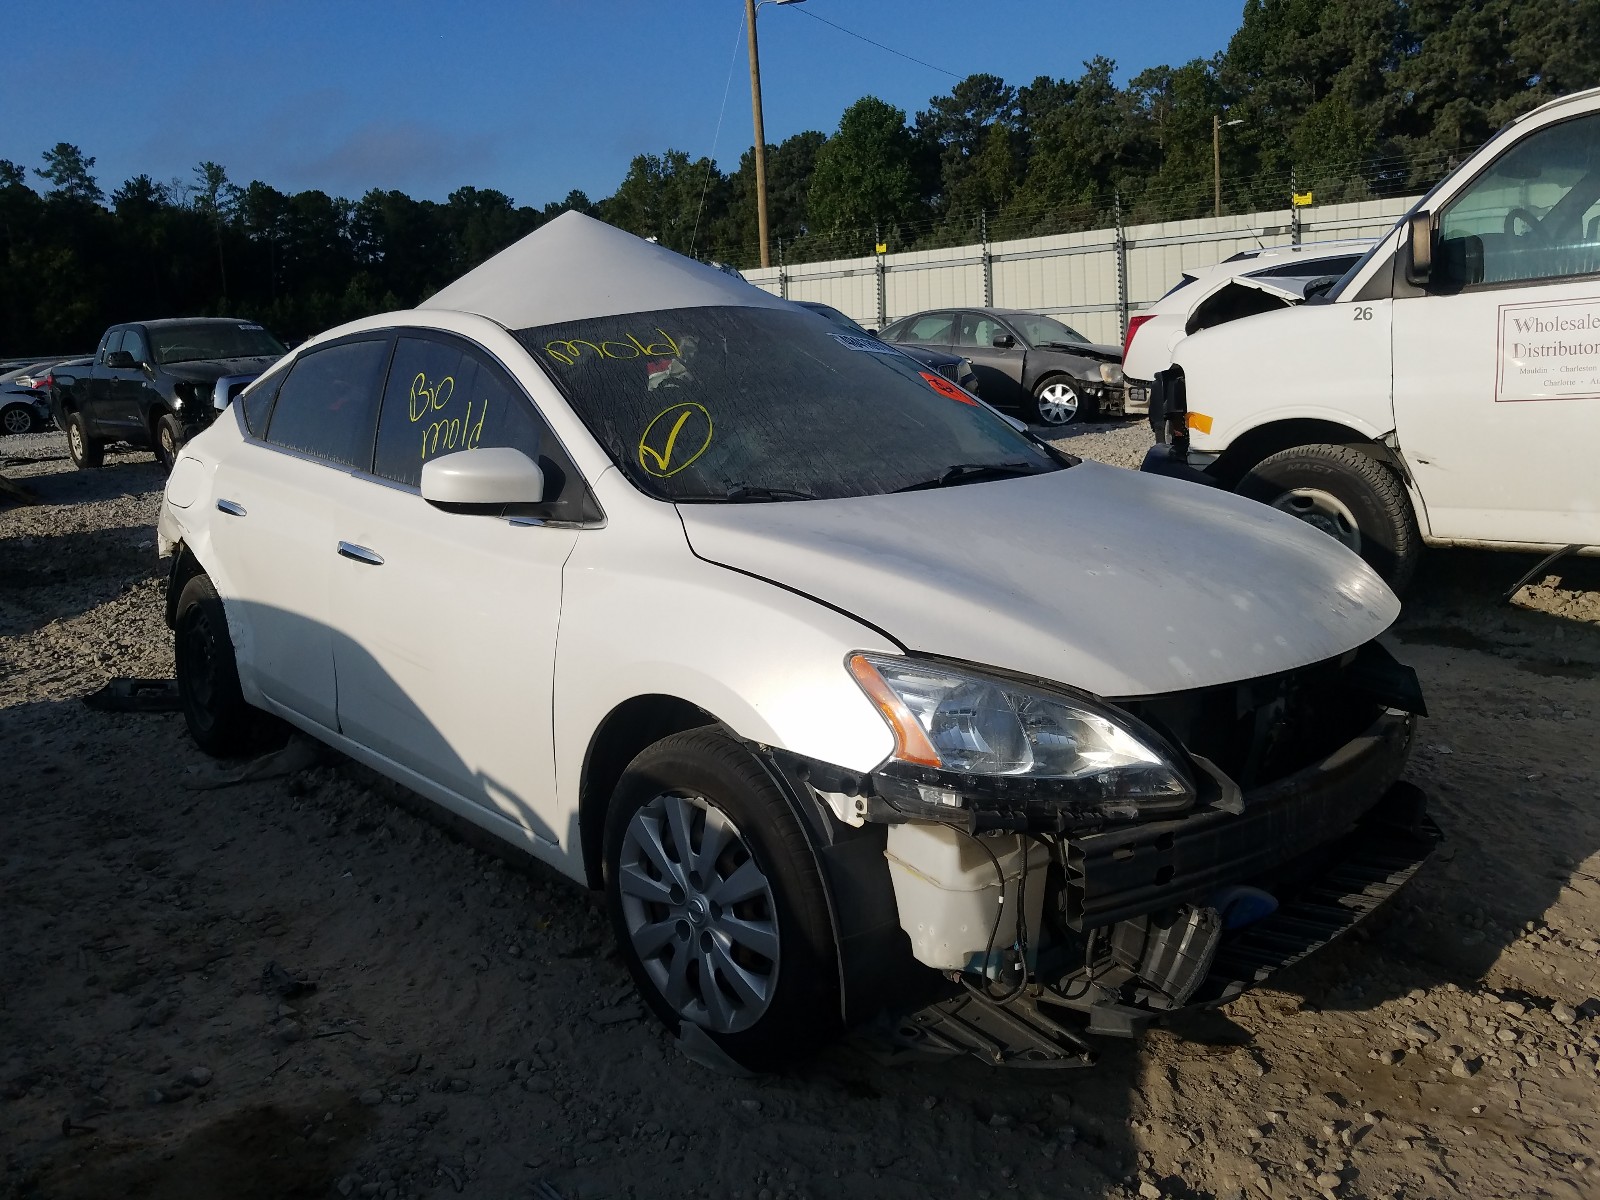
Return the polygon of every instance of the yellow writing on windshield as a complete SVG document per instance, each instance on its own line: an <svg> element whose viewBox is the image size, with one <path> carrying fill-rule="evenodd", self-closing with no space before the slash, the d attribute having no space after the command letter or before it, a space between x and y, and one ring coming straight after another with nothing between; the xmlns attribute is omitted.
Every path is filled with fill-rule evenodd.
<svg viewBox="0 0 1600 1200"><path fill-rule="evenodd" d="M685 469L703 454L712 442L713 430L710 414L702 405L692 402L683 402L671 406L655 416L646 427L639 442L638 461L647 474L660 478L669 477Z"/></svg>
<svg viewBox="0 0 1600 1200"><path fill-rule="evenodd" d="M555 361L565 366L571 366L586 354L603 359L628 360L654 356L678 357L680 353L679 345L663 330L658 328L654 331L663 340L646 344L633 334L628 334L623 341L605 341L596 343L585 340L553 341L545 346L546 353Z"/></svg>

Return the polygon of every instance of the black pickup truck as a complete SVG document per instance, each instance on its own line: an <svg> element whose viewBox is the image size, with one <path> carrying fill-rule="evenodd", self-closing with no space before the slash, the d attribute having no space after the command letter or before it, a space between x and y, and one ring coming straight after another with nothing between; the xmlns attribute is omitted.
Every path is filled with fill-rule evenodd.
<svg viewBox="0 0 1600 1200"><path fill-rule="evenodd" d="M153 450L158 461L170 470L183 443L211 422L216 412L286 351L282 343L263 327L252 322L222 318L151 320L113 326L104 334L91 364L51 389L52 417L67 434L70 457L78 468L100 467L106 444L121 441Z"/></svg>

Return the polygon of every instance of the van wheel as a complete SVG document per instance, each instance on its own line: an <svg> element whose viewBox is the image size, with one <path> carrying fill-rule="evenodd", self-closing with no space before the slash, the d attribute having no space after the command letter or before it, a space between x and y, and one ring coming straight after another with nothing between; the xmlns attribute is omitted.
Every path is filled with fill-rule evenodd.
<svg viewBox="0 0 1600 1200"><path fill-rule="evenodd" d="M94 469L102 466L105 442L90 437L82 413L73 412L68 415L66 432L70 459L78 469Z"/></svg>
<svg viewBox="0 0 1600 1200"><path fill-rule="evenodd" d="M169 474L175 465L180 450L184 441L182 426L174 415L169 413L161 415L155 426L154 449L155 458Z"/></svg>
<svg viewBox="0 0 1600 1200"><path fill-rule="evenodd" d="M618 943L640 993L662 1022L675 1033L685 1021L698 1026L734 1060L757 1071L776 1065L814 1046L836 1031L839 1020L837 960L820 872L802 829L784 796L751 754L724 732L705 727L673 735L643 750L624 771L608 811L604 852L606 897Z"/></svg>
<svg viewBox="0 0 1600 1200"><path fill-rule="evenodd" d="M1056 427L1092 420L1095 414L1094 402L1085 398L1074 382L1060 375L1039 382L1034 392L1030 415L1036 423Z"/></svg>
<svg viewBox="0 0 1600 1200"><path fill-rule="evenodd" d="M1238 493L1294 515L1334 537L1363 557L1398 595L1410 585L1423 544L1411 502L1397 473L1383 462L1347 446L1324 444L1296 447L1270 456L1247 473L1236 489Z"/></svg>
<svg viewBox="0 0 1600 1200"><path fill-rule="evenodd" d="M176 679L180 700L191 736L202 751L218 758L240 757L281 743L286 728L274 717L249 705L242 696L233 646L223 606L209 578L202 573L191 578L183 587L176 610L174 655Z"/></svg>

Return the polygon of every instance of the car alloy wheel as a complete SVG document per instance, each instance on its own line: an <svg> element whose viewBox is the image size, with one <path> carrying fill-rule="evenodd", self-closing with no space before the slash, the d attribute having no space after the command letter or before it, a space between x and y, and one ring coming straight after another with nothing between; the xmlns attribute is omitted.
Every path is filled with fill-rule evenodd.
<svg viewBox="0 0 1600 1200"><path fill-rule="evenodd" d="M30 432L33 426L33 420L26 408L18 405L6 409L0 416L0 427L8 434L22 434Z"/></svg>
<svg viewBox="0 0 1600 1200"><path fill-rule="evenodd" d="M71 423L68 429L69 446L74 460L81 461L84 456L84 439L81 429L76 423Z"/></svg>
<svg viewBox="0 0 1600 1200"><path fill-rule="evenodd" d="M1041 421L1048 425L1056 426L1069 424L1078 417L1080 406L1080 399L1074 388L1066 382L1058 380L1041 387L1037 395L1037 408Z"/></svg>
<svg viewBox="0 0 1600 1200"><path fill-rule="evenodd" d="M1294 516L1334 538L1356 553L1361 554L1362 541L1358 520L1350 507L1330 492L1318 488L1298 487L1285 492L1271 503L1271 507Z"/></svg>
<svg viewBox="0 0 1600 1200"><path fill-rule="evenodd" d="M735 1033L752 1027L766 1012L776 989L779 964L779 934L773 890L732 819L704 798L670 792L659 794L634 813L626 828L619 857L617 882L623 921L633 948L656 989L681 1018L715 1033Z"/></svg>

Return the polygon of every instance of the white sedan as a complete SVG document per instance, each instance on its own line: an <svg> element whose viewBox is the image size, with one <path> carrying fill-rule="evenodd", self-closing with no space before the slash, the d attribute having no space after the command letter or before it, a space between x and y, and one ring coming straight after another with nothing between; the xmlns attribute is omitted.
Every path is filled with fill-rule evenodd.
<svg viewBox="0 0 1600 1200"><path fill-rule="evenodd" d="M875 340L849 336L749 284L572 213L505 251L414 310L356 321L298 347L182 450L159 515L179 684L188 726L203 751L242 756L295 726L607 895L619 944L644 998L669 1028L751 1066L772 1064L880 1011L936 1013L937 1047L1021 1056L1086 1054L1083 1029L1121 1033L1188 1003L1213 1003L1341 931L1324 901L1375 855L1403 880L1429 847L1416 791L1398 783L1419 704L1414 679L1372 641L1397 616L1397 600L1358 557L1291 517L1229 495L1077 461L1034 439L952 383ZM1356 920L1376 902L1331 909Z"/></svg>

